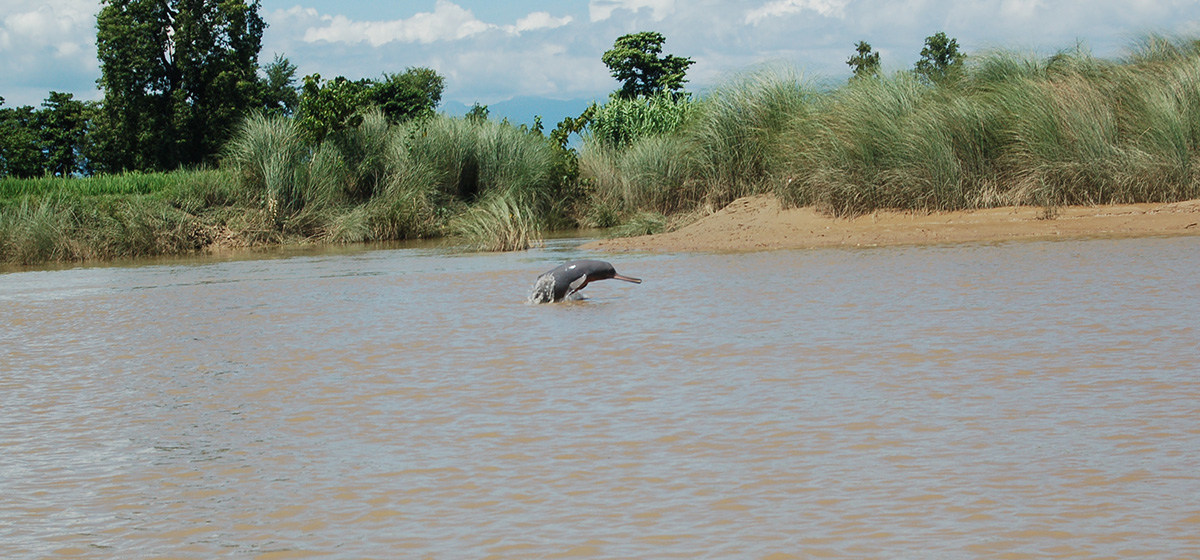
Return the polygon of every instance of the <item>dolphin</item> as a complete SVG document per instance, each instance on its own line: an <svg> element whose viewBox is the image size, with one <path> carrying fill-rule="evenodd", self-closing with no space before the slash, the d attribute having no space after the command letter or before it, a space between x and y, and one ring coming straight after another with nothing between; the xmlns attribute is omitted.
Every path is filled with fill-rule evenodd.
<svg viewBox="0 0 1200 560"><path fill-rule="evenodd" d="M542 303L559 302L585 287L591 282L608 279L616 279L641 284L641 279L625 276L617 273L614 267L608 262L596 260L575 260L563 264L538 276L529 298L529 303Z"/></svg>

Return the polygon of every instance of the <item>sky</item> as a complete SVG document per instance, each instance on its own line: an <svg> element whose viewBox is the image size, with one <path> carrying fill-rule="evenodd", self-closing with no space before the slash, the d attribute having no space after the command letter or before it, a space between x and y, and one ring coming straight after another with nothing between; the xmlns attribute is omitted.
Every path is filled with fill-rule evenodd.
<svg viewBox="0 0 1200 560"><path fill-rule="evenodd" d="M689 70L687 90L700 93L761 65L787 64L811 81L838 83L851 75L847 62L857 41L865 40L881 53L885 72L913 67L926 37L941 31L954 38L968 55L999 49L1046 55L1081 44L1100 57L1118 58L1147 33L1200 39L1200 0L553 0L427 0L393 1L327 0L261 0L260 13L266 22L260 63L265 64L282 54L298 67L298 77L318 72L322 77L373 78L418 66L433 68L447 79L443 106L500 103L516 98L583 101L602 100L619 86L600 59L621 34L655 30L667 37L663 53L689 57L696 62ZM0 0L0 94L7 106L40 105L50 91L68 92L85 101L102 97L94 82L101 75L95 48L95 18L100 0Z"/></svg>

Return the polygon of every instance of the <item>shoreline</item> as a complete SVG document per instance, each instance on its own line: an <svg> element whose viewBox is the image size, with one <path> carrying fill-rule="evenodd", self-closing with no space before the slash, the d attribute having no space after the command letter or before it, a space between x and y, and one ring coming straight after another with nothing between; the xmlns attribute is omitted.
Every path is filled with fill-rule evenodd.
<svg viewBox="0 0 1200 560"><path fill-rule="evenodd" d="M1096 237L1132 237L1200 234L1200 199L1181 202L1062 207L1050 216L1043 207L1023 206L947 212L881 211L853 218L835 218L816 211L813 207L784 208L773 195L757 195L738 199L724 208L676 231L653 235L593 241L583 245L582 249L614 252L747 251L833 247L868 247Z"/></svg>

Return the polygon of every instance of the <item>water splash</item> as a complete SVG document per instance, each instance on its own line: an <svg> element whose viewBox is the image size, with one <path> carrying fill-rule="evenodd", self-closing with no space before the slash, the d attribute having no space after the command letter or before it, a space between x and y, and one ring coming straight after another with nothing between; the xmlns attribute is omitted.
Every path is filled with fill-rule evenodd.
<svg viewBox="0 0 1200 560"><path fill-rule="evenodd" d="M547 273L538 276L531 292L527 300L527 304L535 304L552 303L554 299L555 278L553 274Z"/></svg>

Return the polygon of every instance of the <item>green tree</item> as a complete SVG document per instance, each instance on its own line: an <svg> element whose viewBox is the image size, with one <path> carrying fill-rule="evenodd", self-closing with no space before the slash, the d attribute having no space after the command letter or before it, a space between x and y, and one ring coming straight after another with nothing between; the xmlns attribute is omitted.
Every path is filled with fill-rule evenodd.
<svg viewBox="0 0 1200 560"><path fill-rule="evenodd" d="M260 2L241 0L105 0L97 18L97 52L101 65L99 84L105 93L103 111L97 120L97 165L104 170L160 170L211 161L245 114L260 101L257 58L265 25L258 13Z"/></svg>
<svg viewBox="0 0 1200 560"><path fill-rule="evenodd" d="M374 84L371 89L371 100L379 107L390 122L395 123L433 115L436 107L440 102L444 86L444 78L431 69L419 67L414 68L410 67L402 74L384 74L383 80Z"/></svg>
<svg viewBox="0 0 1200 560"><path fill-rule="evenodd" d="M924 47L921 52L921 58L917 61L914 71L922 80L935 85L944 85L955 82L962 76L966 55L960 52L956 39L948 38L944 32L939 32L934 35L926 38Z"/></svg>
<svg viewBox="0 0 1200 560"><path fill-rule="evenodd" d="M82 102L74 99L72 94L51 91L42 105L43 109L37 112L37 125L40 135L40 147L44 155L45 172L56 176L65 177L77 174L83 174L89 171L84 158L84 143L89 123L87 106Z"/></svg>
<svg viewBox="0 0 1200 560"><path fill-rule="evenodd" d="M622 86L618 93L620 97L630 99L642 96L651 96L662 91L679 91L686 81L685 76L687 69L695 62L689 58L672 55L660 57L665 37L658 32L641 32L622 36L615 41L614 47L603 54L602 60Z"/></svg>
<svg viewBox="0 0 1200 560"><path fill-rule="evenodd" d="M39 147L38 129L36 121L37 117L34 107L26 106L11 108L2 107L4 98L0 98L0 177L8 176L22 178L34 177L42 174L44 169L44 156Z"/></svg>
<svg viewBox="0 0 1200 560"><path fill-rule="evenodd" d="M874 77L878 76L880 69L880 53L874 52L870 44L864 41L859 41L856 45L856 54L848 59L847 63L853 71L853 78L859 78Z"/></svg>
<svg viewBox="0 0 1200 560"><path fill-rule="evenodd" d="M265 79L261 84L262 107L267 115L280 116L289 116L293 114L299 105L299 92L296 83L296 73L297 67L289 61L289 59L277 54L273 62L262 68Z"/></svg>
<svg viewBox="0 0 1200 560"><path fill-rule="evenodd" d="M351 81L342 76L329 80L323 80L318 73L304 77L297 113L298 123L308 142L321 143L329 134L360 126L363 120L362 111L370 104L372 83L368 80Z"/></svg>
<svg viewBox="0 0 1200 560"><path fill-rule="evenodd" d="M367 79L352 81L342 76L324 81L319 74L306 75L301 91L296 115L302 130L310 142L321 142L330 134L359 126L363 118L363 112L370 106L378 106L390 122L394 123L432 115L441 98L445 80L433 70L426 68L410 68L401 74L384 74L383 80L378 82Z"/></svg>

